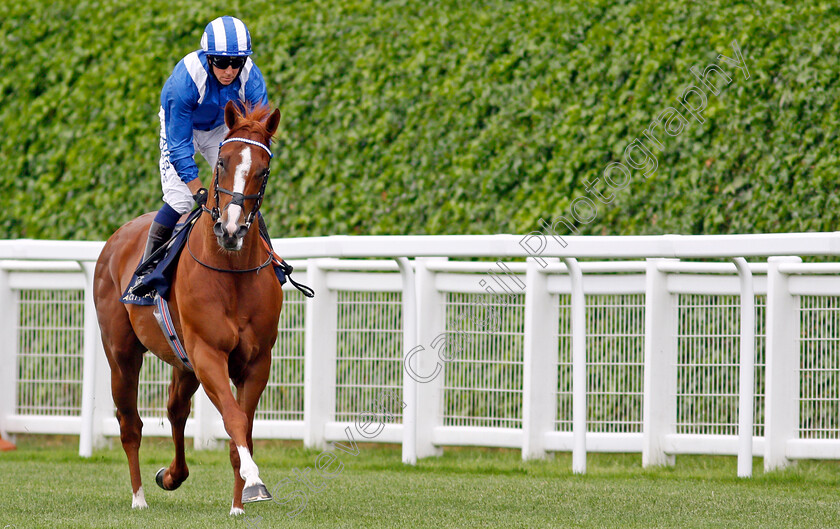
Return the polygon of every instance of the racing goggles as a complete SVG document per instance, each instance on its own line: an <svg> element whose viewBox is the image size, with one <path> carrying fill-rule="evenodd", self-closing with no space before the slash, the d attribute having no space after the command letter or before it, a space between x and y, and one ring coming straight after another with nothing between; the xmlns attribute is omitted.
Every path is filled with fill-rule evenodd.
<svg viewBox="0 0 840 529"><path fill-rule="evenodd" d="M236 69L242 68L246 61L246 57L236 56L208 56L208 60L212 66L223 70L229 67Z"/></svg>

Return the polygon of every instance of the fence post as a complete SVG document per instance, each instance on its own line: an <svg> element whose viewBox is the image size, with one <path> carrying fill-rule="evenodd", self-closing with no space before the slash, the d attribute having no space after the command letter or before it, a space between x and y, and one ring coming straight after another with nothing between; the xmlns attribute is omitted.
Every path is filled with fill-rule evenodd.
<svg viewBox="0 0 840 529"><path fill-rule="evenodd" d="M748 262L743 258L739 257L733 259L737 269L741 285L740 302L740 333L739 390L739 440L737 477L752 477L754 408L755 342L755 299L752 274Z"/></svg>
<svg viewBox="0 0 840 529"><path fill-rule="evenodd" d="M224 445L223 441L215 437L214 429L214 424L221 420L221 415L216 408L205 392L203 386L200 386L195 394L194 401L194 409L193 418L195 427L194 432L193 445L195 450L211 450L222 449Z"/></svg>
<svg viewBox="0 0 840 529"><path fill-rule="evenodd" d="M586 472L587 457L586 446L587 410L586 341L585 299L582 274L579 264L575 258L564 258L571 282L571 286L572 354L573 432L572 473L581 474Z"/></svg>
<svg viewBox="0 0 840 529"><path fill-rule="evenodd" d="M768 262L768 277L766 341L765 449L764 456L765 472L787 467L791 462L786 456L786 441L797 438L799 422L799 372L800 352L798 340L800 328L799 307L799 297L791 295L789 287L789 277L779 271L779 266L784 263L801 263L801 257L769 257Z"/></svg>
<svg viewBox="0 0 840 529"><path fill-rule="evenodd" d="M433 429L442 425L443 401L442 394L445 377L445 362L440 362L432 343L445 332L445 294L438 291L435 285L435 273L428 268L429 263L447 261L445 257L415 258L415 272L417 303L417 319L418 325L417 344L406 344L410 349L420 344L425 348L414 356L418 378L417 391L418 408L416 418L417 422L416 443L417 458L443 455L443 449L433 444ZM403 377L407 375L404 368Z"/></svg>
<svg viewBox="0 0 840 529"><path fill-rule="evenodd" d="M658 264L668 260L648 258L646 263L645 332L643 430L642 466L665 465L674 465L675 457L664 452L664 437L675 432L676 418L677 364L677 310L675 296L667 290L667 274L658 270Z"/></svg>
<svg viewBox="0 0 840 529"><path fill-rule="evenodd" d="M315 297L306 299L305 313L304 362L304 446L308 448L326 449L325 428L326 423L334 418L335 410L336 351L337 345L337 292L327 288L327 272L323 267L325 259L309 259L307 266L307 283L316 293Z"/></svg>
<svg viewBox="0 0 840 529"><path fill-rule="evenodd" d="M548 274L544 272L537 259L528 258L527 262L525 298L523 404L523 439L522 456L523 460L546 458L545 434L554 430L556 414L558 369L557 365L559 344L559 296L548 292ZM557 258L549 261L556 262Z"/></svg>
<svg viewBox="0 0 840 529"><path fill-rule="evenodd" d="M19 319L19 312L15 295L11 288L9 281L10 271L0 267L0 306L3 310L4 315L0 320L0 436L6 439L10 439L9 433L6 428L7 417L15 413L16 405L17 343L15 330Z"/></svg>
<svg viewBox="0 0 840 529"><path fill-rule="evenodd" d="M103 426L103 419L111 410L110 401L101 399L102 387L101 379L106 377L110 381L110 376L103 350L93 294L94 274L96 262L91 261L79 261L85 277L84 304L84 350L81 413L81 424L79 454L82 457L91 457L93 448L100 448L104 445Z"/></svg>
<svg viewBox="0 0 840 529"><path fill-rule="evenodd" d="M402 280L402 316L403 338L403 366L407 365L410 360L411 350L418 341L417 322L417 302L415 278L411 262L406 257L396 257ZM403 400L406 405L403 410L402 462L407 464L415 465L417 460L417 420L418 402L417 381L403 370Z"/></svg>

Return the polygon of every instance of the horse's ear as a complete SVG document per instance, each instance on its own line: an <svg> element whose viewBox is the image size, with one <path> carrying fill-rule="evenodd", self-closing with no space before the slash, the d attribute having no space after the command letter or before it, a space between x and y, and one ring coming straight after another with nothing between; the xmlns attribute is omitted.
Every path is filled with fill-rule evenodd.
<svg viewBox="0 0 840 529"><path fill-rule="evenodd" d="M229 130L233 129L238 117L238 114L236 109L235 104L232 100L229 100L226 105L224 110L225 122L226 125Z"/></svg>
<svg viewBox="0 0 840 529"><path fill-rule="evenodd" d="M269 117L266 123L266 129L269 135L269 136L273 136L277 129L278 128L281 116L279 109L275 109L273 113Z"/></svg>

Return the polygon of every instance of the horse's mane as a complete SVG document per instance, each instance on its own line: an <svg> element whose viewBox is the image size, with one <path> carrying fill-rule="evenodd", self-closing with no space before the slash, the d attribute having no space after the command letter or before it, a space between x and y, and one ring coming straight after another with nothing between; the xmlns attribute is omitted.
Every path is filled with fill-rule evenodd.
<svg viewBox="0 0 840 529"><path fill-rule="evenodd" d="M270 107L266 105L255 105L245 102L242 110L239 105L235 105L235 110L239 118L236 125L226 135L225 139L233 137L235 133L245 131L256 133L267 139L271 137L265 127L265 121L270 113Z"/></svg>

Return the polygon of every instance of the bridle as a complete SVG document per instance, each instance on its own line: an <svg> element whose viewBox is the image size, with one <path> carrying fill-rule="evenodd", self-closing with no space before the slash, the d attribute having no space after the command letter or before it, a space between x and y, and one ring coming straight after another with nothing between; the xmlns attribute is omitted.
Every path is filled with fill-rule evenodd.
<svg viewBox="0 0 840 529"><path fill-rule="evenodd" d="M245 236L254 220L261 206L268 180L270 176L270 162L264 174L259 194L246 195L223 188L219 186L219 174L221 167L220 163L221 159L220 154L223 145L233 142L241 142L260 147L273 159L273 154L267 145L257 141L244 138L233 137L220 142L218 161L215 170L214 182L213 187L215 204L212 209L205 208L210 214L214 222L213 231L217 237L223 237L223 227L220 219L222 212L219 208L219 192L232 196L232 200L225 206L225 210L231 205L237 205L244 209L244 200L255 199L256 203L246 218L245 224L238 228L235 237L240 238Z"/></svg>
<svg viewBox="0 0 840 529"><path fill-rule="evenodd" d="M265 191L270 174L270 163L265 172L259 193L250 195L234 192L219 186L219 173L221 166L217 161L213 185L215 205L212 209L207 208L205 204L201 204L202 211L210 214L214 224L213 229L214 233L218 238L224 234L220 218L222 211L219 207L219 192L224 193L233 197L230 203L225 206L225 210L231 205L238 205L244 209L244 200L255 199L256 203L246 218L245 224L237 229L235 236L241 238L245 236L256 217L262 203ZM201 261L193 253L190 246L190 239L187 238L187 247L190 254L196 262L209 269L220 272L239 273L257 272L270 265L275 258L271 251L266 261L260 265L249 269L224 269L215 267ZM219 145L219 155L216 159L220 160L221 149L225 144L233 142L241 142L257 146L266 151L271 159L273 155L268 146L260 142L244 138L233 137L222 141Z"/></svg>
<svg viewBox="0 0 840 529"><path fill-rule="evenodd" d="M251 199L257 199L256 203L248 216L246 225L238 228L237 236L244 226L243 238L257 214L261 205L270 173L270 167L266 168L260 191L255 195L244 195L219 187L218 180L219 167L217 163L214 181L215 206L211 209L206 207L206 190L201 190L196 196L201 206L201 213L196 214L184 229L190 229L187 235L186 246L193 260L204 267L218 272L235 273L242 273L257 272L273 264L282 271L290 282L307 297L314 297L315 293L310 287L296 282L291 276L293 267L278 257L271 247L270 242L263 241L268 254L267 260L260 265L246 269L225 269L216 267L201 261L192 251L190 243L191 228L200 216L205 212L209 213L215 222L214 233L218 236L216 225L222 226L218 219L222 216L218 206L218 195L220 191L233 197L231 203L243 207L244 200ZM242 142L257 146L266 151L271 159L273 155L266 144L245 138L230 138L220 143L219 154L223 145L230 142Z"/></svg>

